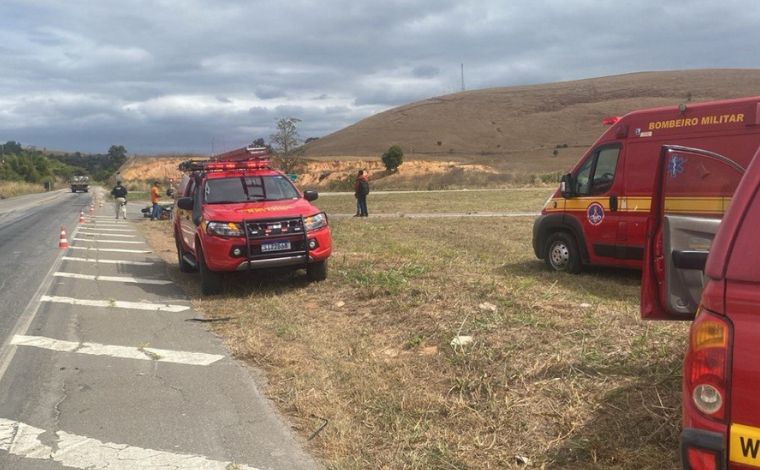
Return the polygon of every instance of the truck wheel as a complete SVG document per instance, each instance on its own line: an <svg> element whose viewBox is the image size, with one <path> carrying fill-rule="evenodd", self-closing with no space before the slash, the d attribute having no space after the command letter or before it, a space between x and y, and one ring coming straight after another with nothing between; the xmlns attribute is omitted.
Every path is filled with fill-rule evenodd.
<svg viewBox="0 0 760 470"><path fill-rule="evenodd" d="M175 242L177 250L178 258L178 263L180 271L186 273L193 272L197 271L197 268L186 261L184 257L185 253L182 247L182 243L175 238Z"/></svg>
<svg viewBox="0 0 760 470"><path fill-rule="evenodd" d="M201 281L201 291L203 295L210 295L219 294L222 289L222 274L211 270L206 265L203 252L200 248L200 244L197 243L198 247L197 254L198 252L197 260L199 268Z"/></svg>
<svg viewBox="0 0 760 470"><path fill-rule="evenodd" d="M544 261L549 268L555 271L574 273L580 272L581 266L579 252L575 239L570 234L563 232L558 232L549 236L546 242Z"/></svg>
<svg viewBox="0 0 760 470"><path fill-rule="evenodd" d="M322 261L308 264L306 269L308 281L324 281L327 277L328 269L327 260Z"/></svg>

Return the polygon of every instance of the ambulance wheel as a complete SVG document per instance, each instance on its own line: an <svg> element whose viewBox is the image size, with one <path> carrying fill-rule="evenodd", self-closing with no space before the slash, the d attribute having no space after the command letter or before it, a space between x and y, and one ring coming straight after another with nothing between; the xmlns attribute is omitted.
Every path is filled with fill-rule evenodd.
<svg viewBox="0 0 760 470"><path fill-rule="evenodd" d="M326 279L328 270L327 260L319 262L311 263L307 265L307 278L311 281L322 281Z"/></svg>
<svg viewBox="0 0 760 470"><path fill-rule="evenodd" d="M185 255L181 242L175 238L175 242L177 250L178 259L178 263L180 271L186 273L193 272L197 271L197 268L186 261L184 257Z"/></svg>
<svg viewBox="0 0 760 470"><path fill-rule="evenodd" d="M555 271L574 273L580 272L581 266L579 252L576 242L573 236L564 232L557 232L549 236L547 240L544 261L549 268Z"/></svg>
<svg viewBox="0 0 760 470"><path fill-rule="evenodd" d="M222 289L222 274L218 272L210 270L206 265L203 252L200 248L200 244L198 244L198 260L201 282L201 291L203 295L210 295L219 294Z"/></svg>

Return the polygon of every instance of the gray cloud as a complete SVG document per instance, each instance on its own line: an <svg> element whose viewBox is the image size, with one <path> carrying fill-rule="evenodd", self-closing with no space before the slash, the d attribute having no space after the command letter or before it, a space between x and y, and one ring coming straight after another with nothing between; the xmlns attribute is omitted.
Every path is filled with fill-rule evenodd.
<svg viewBox="0 0 760 470"><path fill-rule="evenodd" d="M753 67L760 7L756 2L735 0L719 2L696 0L674 3L645 0L626 4L585 0L543 0L506 2L495 0L393 0L379 3L348 0L302 0L294 2L231 0L125 0L121 2L92 2L88 0L6 0L0 4L0 50L4 66L0 81L0 138L65 150L104 151L111 143L123 143L132 152L210 151L212 140L217 145L242 145L259 136L269 137L279 116L299 117L302 137L322 136L389 107L459 90L462 62L467 89L548 82L648 70L720 67Z"/></svg>

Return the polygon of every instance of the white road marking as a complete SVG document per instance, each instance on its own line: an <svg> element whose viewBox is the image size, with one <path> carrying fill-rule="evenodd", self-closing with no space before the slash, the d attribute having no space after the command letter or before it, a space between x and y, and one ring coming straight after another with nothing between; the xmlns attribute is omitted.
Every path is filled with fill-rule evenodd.
<svg viewBox="0 0 760 470"><path fill-rule="evenodd" d="M21 422L0 418L0 449L14 455L27 458L57 462L64 466L80 469L124 470L139 468L154 468L178 470L195 469L222 470L233 468L244 470L258 470L254 467L235 463L212 460L201 455L176 453L102 441L96 439L60 431L46 433L46 431ZM47 434L50 445L43 444L41 434Z"/></svg>
<svg viewBox="0 0 760 470"><path fill-rule="evenodd" d="M172 281L130 277L122 276L112 276L90 275L77 273L61 272L56 272L52 275L59 277L108 282L117 282L141 284L164 285L172 284Z"/></svg>
<svg viewBox="0 0 760 470"><path fill-rule="evenodd" d="M112 240L105 240L89 239L73 237L72 240L76 241L80 241L100 243L112 243L135 244L145 244L144 242L140 241L134 241Z"/></svg>
<svg viewBox="0 0 760 470"><path fill-rule="evenodd" d="M131 238L135 238L136 236L137 235L111 233L97 232L91 232L80 230L78 232L77 230L77 235L90 235L97 236L116 237Z"/></svg>
<svg viewBox="0 0 760 470"><path fill-rule="evenodd" d="M93 225L91 226L86 224L82 226L82 228L88 230L95 230L95 229L99 230L103 232L127 232L134 233L135 231L136 230L128 229L120 229L108 228L104 228L99 225Z"/></svg>
<svg viewBox="0 0 760 470"><path fill-rule="evenodd" d="M62 259L69 261L76 261L93 263L114 264L134 265L139 266L148 266L153 265L156 263L150 262L130 261L126 260L106 259L99 259L87 258L73 257L63 256Z"/></svg>
<svg viewBox="0 0 760 470"><path fill-rule="evenodd" d="M161 349L144 347L132 347L85 342L73 342L38 336L15 335L11 340L11 344L35 347L55 351L76 353L99 356L108 356L127 359L148 360L190 365L207 366L224 358L222 355Z"/></svg>
<svg viewBox="0 0 760 470"><path fill-rule="evenodd" d="M82 250L86 250L106 252L134 253L147 254L152 252L148 250L134 250L124 249L102 248L87 247L73 246L69 246L69 249Z"/></svg>
<svg viewBox="0 0 760 470"><path fill-rule="evenodd" d="M98 300L76 299L68 297L52 296L43 295L40 299L41 302L48 302L87 306L106 308L117 308L156 311L180 312L188 310L189 306L143 302L135 302L112 300Z"/></svg>

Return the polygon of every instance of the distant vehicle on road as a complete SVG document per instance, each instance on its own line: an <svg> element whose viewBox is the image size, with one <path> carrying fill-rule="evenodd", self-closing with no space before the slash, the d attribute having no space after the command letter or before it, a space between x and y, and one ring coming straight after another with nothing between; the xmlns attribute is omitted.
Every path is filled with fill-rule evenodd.
<svg viewBox="0 0 760 470"><path fill-rule="evenodd" d="M561 178L560 187L547 202L533 227L533 248L537 257L544 260L549 268L556 271L579 272L584 265L601 265L641 269L655 170L662 145L679 145L698 148L725 155L746 166L760 143L760 96L738 99L689 104L635 111L620 118L607 118L602 122L611 126L583 156L572 171ZM690 193L674 203L680 210L723 211L720 201L699 186ZM681 162L674 159L671 172L681 172Z"/></svg>
<svg viewBox="0 0 760 470"><path fill-rule="evenodd" d="M202 294L214 294L222 290L222 272L230 272L284 267L294 269L305 268L308 278L313 281L326 280L328 267L327 262L332 250L331 233L326 214L310 203L319 197L316 191L300 192L285 174L270 168L268 150L263 147L247 147L220 155L211 160L183 162L179 167L185 174L178 188L174 220L174 233L180 270L186 272L199 270Z"/></svg>
<svg viewBox="0 0 760 470"><path fill-rule="evenodd" d="M652 206L642 274L641 314L644 319L694 320L690 329L690 338L684 362L682 393L683 429L681 436L681 456L684 469L744 469L760 467L760 361L760 253L756 236L760 231L760 159L758 151L747 169L729 157L701 150L673 146L663 148L653 181ZM682 210L680 203L685 195L702 190L720 193L720 203L730 204L723 218L714 211Z"/></svg>
<svg viewBox="0 0 760 470"><path fill-rule="evenodd" d="M76 175L72 176L70 180L71 192L79 192L77 191L88 192L89 190L89 177L82 175Z"/></svg>

